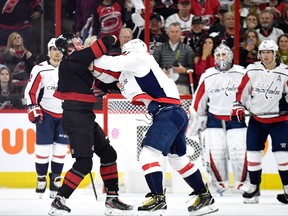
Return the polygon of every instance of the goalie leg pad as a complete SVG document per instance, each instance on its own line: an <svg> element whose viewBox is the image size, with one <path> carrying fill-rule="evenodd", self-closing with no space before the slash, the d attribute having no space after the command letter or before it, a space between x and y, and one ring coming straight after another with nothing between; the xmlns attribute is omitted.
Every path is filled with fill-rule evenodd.
<svg viewBox="0 0 288 216"><path fill-rule="evenodd" d="M229 157L233 171L234 177L235 182L242 183L246 180L247 172L246 150L246 133L247 129L245 128L236 128L238 129L233 129L227 130L227 144L229 153Z"/></svg>
<svg viewBox="0 0 288 216"><path fill-rule="evenodd" d="M176 154L168 154L168 158L169 162L172 167L173 168L184 178L185 178L191 175L197 171L198 169L198 167L196 165L189 161L188 157L185 155L180 157Z"/></svg>
<svg viewBox="0 0 288 216"><path fill-rule="evenodd" d="M161 154L161 152L160 151L149 146L144 146L141 151L139 157L139 161L141 165L145 175L150 173L157 172L162 172L162 170L159 162Z"/></svg>
<svg viewBox="0 0 288 216"><path fill-rule="evenodd" d="M227 167L228 167L228 157L226 147L226 137L222 128L207 128L205 131L205 139L211 154L210 157L211 168L213 172L212 181L222 182L228 182L228 177L229 175Z"/></svg>

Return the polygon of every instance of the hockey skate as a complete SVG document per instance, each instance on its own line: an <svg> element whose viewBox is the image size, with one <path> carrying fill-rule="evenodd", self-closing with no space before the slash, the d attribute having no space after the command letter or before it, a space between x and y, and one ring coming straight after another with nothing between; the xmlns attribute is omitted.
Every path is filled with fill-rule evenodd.
<svg viewBox="0 0 288 216"><path fill-rule="evenodd" d="M188 207L188 212L189 210L190 215L196 216L209 214L214 212L218 211L218 209L214 204L214 199L207 188L203 188L196 197L196 198L193 204L191 204L193 205ZM192 194L193 196L193 193Z"/></svg>
<svg viewBox="0 0 288 216"><path fill-rule="evenodd" d="M41 200L42 198L42 197L46 189L47 182L46 177L47 176L37 176L37 181L36 192L38 195Z"/></svg>
<svg viewBox="0 0 288 216"><path fill-rule="evenodd" d="M64 197L57 195L53 202L52 202L50 211L47 213L52 216L53 216L57 215L55 216L65 215L69 213L70 213L71 209L70 208L66 206L66 199Z"/></svg>
<svg viewBox="0 0 288 216"><path fill-rule="evenodd" d="M288 204L288 185L287 185L285 186L284 187L284 193L282 194L278 194L277 196L277 200L282 203L287 204Z"/></svg>
<svg viewBox="0 0 288 216"><path fill-rule="evenodd" d="M150 199L143 202L143 206L139 206L138 209L138 215L147 215L147 212L149 212L149 215L161 215L159 216L165 215L167 207L165 196L165 191L163 195L163 193L159 194L148 193L145 197Z"/></svg>
<svg viewBox="0 0 288 216"><path fill-rule="evenodd" d="M108 191L107 194L107 196L105 204L106 208L105 215L132 215L133 206L131 205L126 204L120 200L119 201L118 193L116 192L112 192L112 193Z"/></svg>
<svg viewBox="0 0 288 216"><path fill-rule="evenodd" d="M49 173L50 183L49 187L50 191L50 198L54 199L56 197L58 189L60 186L61 176L55 177L53 180L52 175L52 173Z"/></svg>
<svg viewBox="0 0 288 216"><path fill-rule="evenodd" d="M244 200L243 202L246 204L255 204L259 203L260 189L259 185L255 185L251 184L248 190L249 191L244 192L242 196L243 196Z"/></svg>

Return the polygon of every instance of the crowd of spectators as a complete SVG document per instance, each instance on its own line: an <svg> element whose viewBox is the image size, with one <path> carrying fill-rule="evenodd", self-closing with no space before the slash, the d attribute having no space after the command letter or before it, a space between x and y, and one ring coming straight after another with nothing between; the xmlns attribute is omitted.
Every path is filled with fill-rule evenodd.
<svg viewBox="0 0 288 216"><path fill-rule="evenodd" d="M149 46L151 53L162 68L164 72L172 76L178 87L180 94L191 94L191 92L187 70L194 69L195 89L201 75L207 68L215 66L213 54L215 47L223 41L233 50L234 46L234 34L240 34L239 64L245 67L249 64L257 61L258 45L265 39L271 39L278 42L279 50L277 60L288 65L288 5L286 0L240 0L240 33L235 32L235 22L234 1L228 0L150 0L150 24L149 28L150 40ZM31 46L33 35L33 21L52 12L44 7L39 0L24 1L19 0L13 5L2 5L3 9L0 15L0 27L1 37L0 56L1 80L0 109L22 109L26 107L23 101L23 92L33 66L46 59L39 52L35 52ZM65 12L62 17L62 31L72 31L83 40L101 37L105 35L114 34L121 37L128 37L144 39L145 33L145 0L73 0L61 2ZM114 54L121 54L121 43L113 49ZM53 36L55 28L52 24L48 35ZM24 24L15 22L20 19L27 20ZM20 14L19 7L25 8ZM45 7L52 7L48 3Z"/></svg>

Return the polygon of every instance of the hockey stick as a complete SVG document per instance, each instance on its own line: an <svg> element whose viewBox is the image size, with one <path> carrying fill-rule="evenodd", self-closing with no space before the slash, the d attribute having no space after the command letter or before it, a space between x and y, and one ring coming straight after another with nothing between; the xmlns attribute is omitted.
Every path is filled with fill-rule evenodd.
<svg viewBox="0 0 288 216"><path fill-rule="evenodd" d="M91 183L93 188L94 196L95 194L96 202L98 200L98 196L96 190L96 189L93 178L91 171L89 174L90 174Z"/></svg>
<svg viewBox="0 0 288 216"><path fill-rule="evenodd" d="M283 116L288 115L288 111L271 112L253 113L249 111L246 111L248 112L243 115L246 116L261 116L272 115L276 115Z"/></svg>
<svg viewBox="0 0 288 216"><path fill-rule="evenodd" d="M209 150L207 150L207 145L206 147L205 138L204 140L204 144L202 141L201 133L199 130L197 134L198 136L200 148L200 152L202 153L202 163L204 168L203 172L207 182L208 183L210 184L212 180L211 172L210 157ZM194 72L191 68L191 70L187 70L188 74L189 74L189 78L190 86L192 94L192 99L195 92L194 89L193 71Z"/></svg>

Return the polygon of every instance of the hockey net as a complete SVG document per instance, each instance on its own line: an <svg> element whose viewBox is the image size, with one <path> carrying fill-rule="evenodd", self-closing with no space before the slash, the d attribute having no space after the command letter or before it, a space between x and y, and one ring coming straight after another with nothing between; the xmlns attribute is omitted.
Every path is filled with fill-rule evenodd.
<svg viewBox="0 0 288 216"><path fill-rule="evenodd" d="M145 106L140 106L134 105L120 94L109 94L103 97L103 128L110 140L112 146L116 149L118 157L118 167L119 173L123 173L125 179L132 171L135 176L135 172L142 172L142 170L139 166L139 154L141 150L141 144L144 137L152 122L152 118L148 113ZM187 148L187 156L193 161L197 160L200 155L200 147L197 139L190 139L186 138ZM182 106L187 113L191 104L192 95L180 95Z"/></svg>

